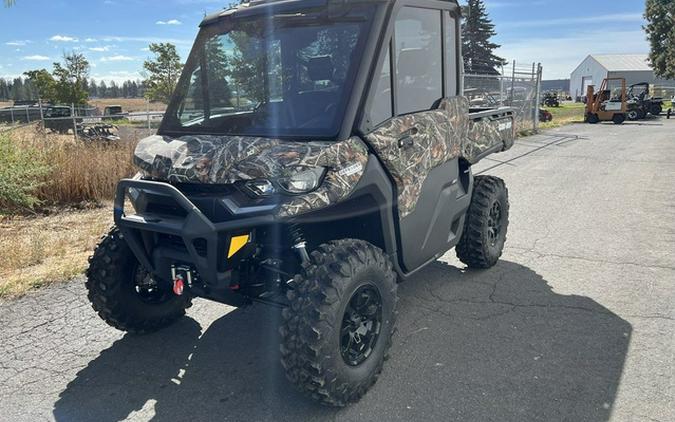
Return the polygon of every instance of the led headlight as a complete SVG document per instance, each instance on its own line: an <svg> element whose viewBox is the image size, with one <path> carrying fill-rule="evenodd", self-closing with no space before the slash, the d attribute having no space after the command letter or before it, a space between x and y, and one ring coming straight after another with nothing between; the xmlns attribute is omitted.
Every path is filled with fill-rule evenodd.
<svg viewBox="0 0 675 422"><path fill-rule="evenodd" d="M292 194L298 194L307 193L316 189L320 185L326 170L324 167L314 167L316 168L311 168L300 171L290 176L277 179L278 185L285 191Z"/></svg>
<svg viewBox="0 0 675 422"><path fill-rule="evenodd" d="M275 194L276 190L273 185L269 180L265 179L261 179L259 180L255 180L249 181L245 183L246 188L256 196L269 196Z"/></svg>

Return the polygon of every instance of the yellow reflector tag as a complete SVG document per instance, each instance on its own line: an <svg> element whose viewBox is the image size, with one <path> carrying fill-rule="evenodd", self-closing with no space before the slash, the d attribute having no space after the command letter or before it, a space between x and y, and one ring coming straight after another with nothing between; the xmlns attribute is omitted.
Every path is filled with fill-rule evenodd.
<svg viewBox="0 0 675 422"><path fill-rule="evenodd" d="M230 258L246 245L249 239L249 234L245 235L237 236L232 237L228 253L228 259Z"/></svg>

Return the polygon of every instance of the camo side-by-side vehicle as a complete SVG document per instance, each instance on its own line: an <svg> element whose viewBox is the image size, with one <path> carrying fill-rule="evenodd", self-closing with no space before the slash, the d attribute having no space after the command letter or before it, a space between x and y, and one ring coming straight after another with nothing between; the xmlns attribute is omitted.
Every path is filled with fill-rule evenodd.
<svg viewBox="0 0 675 422"><path fill-rule="evenodd" d="M139 176L119 182L114 209L115 228L101 241L90 262L87 285L92 306L107 323L122 330L141 333L160 329L179 319L196 296L235 306L261 302L282 307L281 360L289 379L303 391L325 404L342 406L360 399L375 382L390 347L396 319L397 285L454 247L460 260L472 268L491 268L499 259L506 239L509 205L505 182L493 176L472 176L472 166L487 155L509 149L514 141L514 123L511 108L472 109L462 93L460 8L455 0L289 0L255 1L206 16L157 135L141 140L134 154Z"/></svg>

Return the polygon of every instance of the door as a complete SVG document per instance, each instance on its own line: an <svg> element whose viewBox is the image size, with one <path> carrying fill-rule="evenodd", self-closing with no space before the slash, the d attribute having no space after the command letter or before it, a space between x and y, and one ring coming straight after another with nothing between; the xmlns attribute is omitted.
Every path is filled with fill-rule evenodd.
<svg viewBox="0 0 675 422"><path fill-rule="evenodd" d="M461 190L456 145L457 134L450 123L448 112L457 108L444 106L457 101L456 97L444 99L447 94L456 95L457 86L443 82L445 72L457 72L456 67L444 70L444 58L449 54L456 55L456 43L452 36L444 37L450 27L447 23L453 18L452 32L456 32L454 19L448 12L405 6L397 12L390 47L383 57L373 92L368 119L376 128L366 136L393 178L397 189L397 208L400 230L402 265L408 271L412 271L438 254L444 252L456 243L457 222L455 217ZM445 60L447 66L455 61Z"/></svg>

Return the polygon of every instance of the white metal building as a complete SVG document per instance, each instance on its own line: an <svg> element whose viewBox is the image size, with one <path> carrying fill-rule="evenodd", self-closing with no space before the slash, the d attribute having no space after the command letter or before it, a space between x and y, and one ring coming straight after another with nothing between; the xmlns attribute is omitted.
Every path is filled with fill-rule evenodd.
<svg viewBox="0 0 675 422"><path fill-rule="evenodd" d="M644 82L657 85L670 86L675 86L675 81L670 81L656 78L655 74L648 62L646 54L628 54L624 55L590 55L571 73L570 84L570 94L574 99L586 95L586 90L589 85L595 85L598 90L604 78L619 77L625 78L627 85Z"/></svg>

